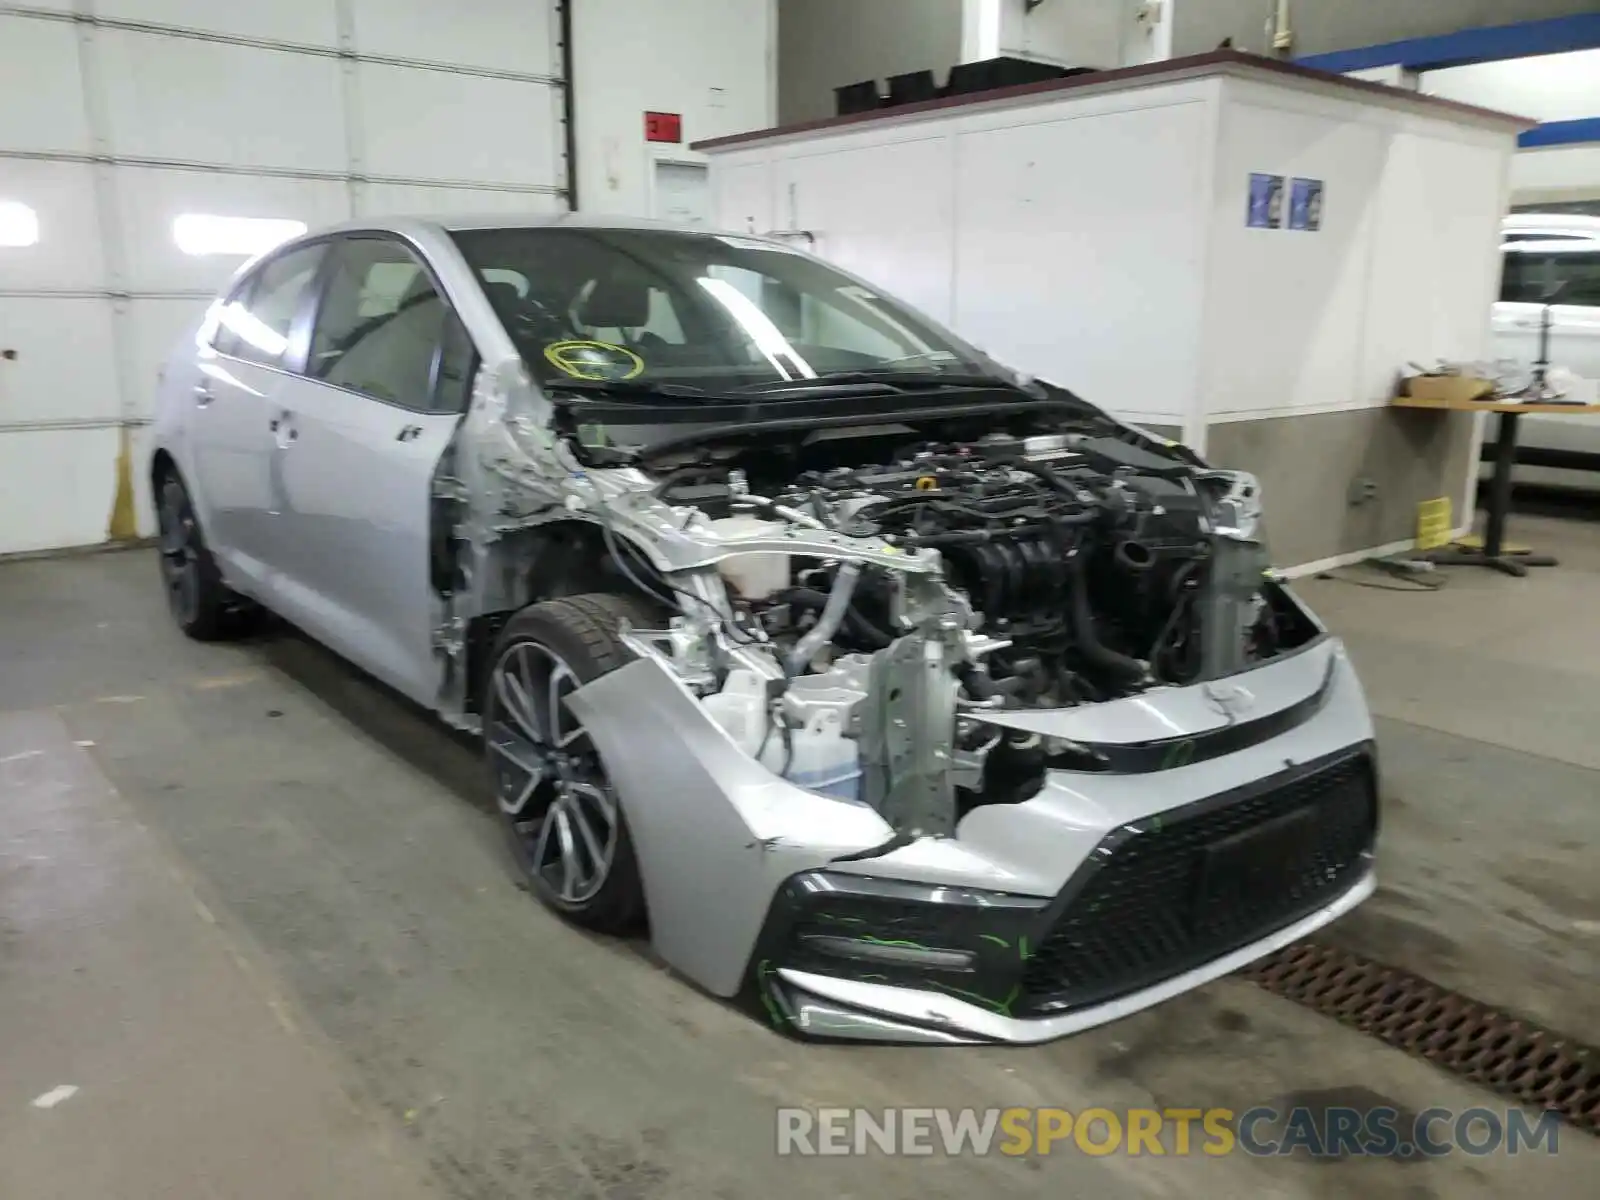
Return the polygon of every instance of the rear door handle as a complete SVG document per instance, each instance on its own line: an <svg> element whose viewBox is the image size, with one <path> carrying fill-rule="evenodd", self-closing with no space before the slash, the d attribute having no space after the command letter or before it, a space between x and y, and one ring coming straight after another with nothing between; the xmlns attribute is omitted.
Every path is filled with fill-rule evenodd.
<svg viewBox="0 0 1600 1200"><path fill-rule="evenodd" d="M411 424L405 426L400 429L396 436L396 440L402 442L407 442L412 441L419 437L423 428L419 425Z"/></svg>
<svg viewBox="0 0 1600 1200"><path fill-rule="evenodd" d="M269 431L275 434L278 446L284 448L297 439L298 432L292 421L292 413L282 412L269 421Z"/></svg>
<svg viewBox="0 0 1600 1200"><path fill-rule="evenodd" d="M207 383L201 382L194 385L193 390L193 395L196 405L202 407L209 405L215 399Z"/></svg>

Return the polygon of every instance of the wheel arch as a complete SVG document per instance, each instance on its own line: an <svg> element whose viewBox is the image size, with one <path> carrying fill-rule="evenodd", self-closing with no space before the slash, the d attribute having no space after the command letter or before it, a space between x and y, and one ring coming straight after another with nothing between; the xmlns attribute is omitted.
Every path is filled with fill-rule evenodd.
<svg viewBox="0 0 1600 1200"><path fill-rule="evenodd" d="M575 517L555 520L504 536L491 547L487 555L485 578L498 581L486 610L468 621L466 635L468 712L481 713L483 691L501 628L518 612L539 602L598 593L632 595L665 615L666 607L660 598L641 589L616 562L602 528L596 522ZM650 561L642 548L633 547L639 563ZM633 566L634 575L644 576L641 567Z"/></svg>

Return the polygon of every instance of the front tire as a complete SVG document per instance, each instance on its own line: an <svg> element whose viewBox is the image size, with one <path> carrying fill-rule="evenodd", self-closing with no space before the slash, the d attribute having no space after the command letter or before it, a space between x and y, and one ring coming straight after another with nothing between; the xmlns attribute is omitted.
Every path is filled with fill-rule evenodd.
<svg viewBox="0 0 1600 1200"><path fill-rule="evenodd" d="M226 586L216 562L207 546L187 490L175 472L168 472L161 480L156 498L162 575L172 616L182 631L193 640L213 641L236 637L247 630L252 609L249 603Z"/></svg>
<svg viewBox="0 0 1600 1200"><path fill-rule="evenodd" d="M486 751L497 803L514 855L529 885L543 903L580 925L611 934L629 933L642 923L645 913L642 885L626 821L597 750L565 704L565 697L583 685L627 663L633 657L618 637L621 622L650 626L649 609L628 597L591 593L537 603L516 614L502 630L495 649L482 706Z"/></svg>

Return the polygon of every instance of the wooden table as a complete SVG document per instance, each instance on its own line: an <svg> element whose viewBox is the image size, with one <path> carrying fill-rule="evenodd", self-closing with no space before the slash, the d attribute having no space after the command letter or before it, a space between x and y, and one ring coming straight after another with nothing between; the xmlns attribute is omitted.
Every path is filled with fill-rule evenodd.
<svg viewBox="0 0 1600 1200"><path fill-rule="evenodd" d="M1423 557L1439 565L1482 565L1519 577L1525 576L1527 567L1557 565L1557 559L1547 555L1506 553L1503 548L1503 536L1511 492L1511 477L1515 461L1519 416L1525 413L1574 414L1600 414L1600 404L1523 403L1500 400L1447 400L1401 396L1392 400L1392 405L1408 408L1497 413L1502 416L1490 488L1486 533L1482 550L1453 549L1429 552Z"/></svg>

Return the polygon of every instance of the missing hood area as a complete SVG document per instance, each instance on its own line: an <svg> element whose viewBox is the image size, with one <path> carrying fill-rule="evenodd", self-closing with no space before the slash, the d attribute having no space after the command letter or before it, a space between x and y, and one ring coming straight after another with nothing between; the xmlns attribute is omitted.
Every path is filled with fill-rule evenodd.
<svg viewBox="0 0 1600 1200"><path fill-rule="evenodd" d="M947 836L976 807L1023 802L1039 792L1050 769L1122 771L1127 764L1091 745L1042 732L1038 716L1223 680L1291 653L1322 635L1316 622L1273 577L1257 532L1261 498L1252 476L1203 466L1187 452L1080 408L1017 405L955 415L886 413L876 419L763 432L748 425L695 438L647 436L648 406L610 403L603 440L595 438L591 396L507 405L504 396L530 390L479 377L479 394L439 491L459 545L445 602L444 653L460 657L464 629L478 615L541 596L541 549L555 533L585 550L587 576L647 604L655 620L623 631L628 649L662 669L751 765L836 806L871 809L895 834L882 853L913 838ZM507 580L532 577L525 594Z"/></svg>

